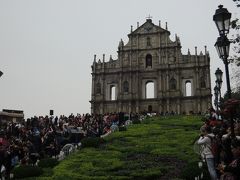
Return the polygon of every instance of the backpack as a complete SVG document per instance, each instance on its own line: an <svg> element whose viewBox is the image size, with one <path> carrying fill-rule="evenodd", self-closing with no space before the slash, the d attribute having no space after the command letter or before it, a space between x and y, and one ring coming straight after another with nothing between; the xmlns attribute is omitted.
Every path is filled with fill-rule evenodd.
<svg viewBox="0 0 240 180"><path fill-rule="evenodd" d="M210 149L214 157L218 156L217 155L218 149L218 144L217 140L215 136L214 137L210 136L206 136L209 138L210 138L211 142L211 146Z"/></svg>

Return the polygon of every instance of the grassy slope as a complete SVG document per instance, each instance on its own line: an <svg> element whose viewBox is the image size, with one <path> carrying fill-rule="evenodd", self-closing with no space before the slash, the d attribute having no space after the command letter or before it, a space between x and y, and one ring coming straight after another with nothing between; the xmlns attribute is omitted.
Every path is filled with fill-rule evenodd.
<svg viewBox="0 0 240 180"><path fill-rule="evenodd" d="M105 138L106 143L99 148L85 148L69 156L57 166L53 169L51 177L49 177L49 172L38 179L40 179L92 179L155 179L167 177L167 180L171 175L171 180L174 176L178 176L184 166L188 163L197 160L198 156L193 151L193 139L197 136L199 128L202 123L199 117L193 116L170 116L172 117L152 118L147 119L141 124L136 124L128 127L127 131L116 132Z"/></svg>

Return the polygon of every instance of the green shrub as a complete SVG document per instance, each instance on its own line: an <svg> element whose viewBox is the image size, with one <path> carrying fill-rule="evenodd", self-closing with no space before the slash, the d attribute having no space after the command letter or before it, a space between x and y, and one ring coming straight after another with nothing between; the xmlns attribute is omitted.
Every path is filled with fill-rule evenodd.
<svg viewBox="0 0 240 180"><path fill-rule="evenodd" d="M141 124L141 121L139 119L135 119L131 122L134 124Z"/></svg>
<svg viewBox="0 0 240 180"><path fill-rule="evenodd" d="M43 172L42 168L37 166L31 166L27 165L25 166L19 166L14 168L13 170L14 178L17 179L22 178L33 177L40 176Z"/></svg>
<svg viewBox="0 0 240 180"><path fill-rule="evenodd" d="M138 180L142 180L142 179L146 180L150 180L159 179L160 176L163 175L160 169L159 168L155 168L147 169L147 167L144 171L144 169L139 170L141 171L137 170L133 173L130 175L134 178L132 179Z"/></svg>
<svg viewBox="0 0 240 180"><path fill-rule="evenodd" d="M146 118L141 122L144 124L150 124L151 123L151 119L150 118Z"/></svg>
<svg viewBox="0 0 240 180"><path fill-rule="evenodd" d="M81 143L82 143L82 147L92 147L96 148L100 146L100 144L101 144L105 142L104 139L97 137L86 137L88 138L84 138Z"/></svg>
<svg viewBox="0 0 240 180"><path fill-rule="evenodd" d="M120 126L119 129L119 131L126 131L127 130L126 126Z"/></svg>
<svg viewBox="0 0 240 180"><path fill-rule="evenodd" d="M160 117L153 117L145 120L149 122L151 123L146 124L144 119L139 124L127 126L127 131L113 133L103 139L108 141L99 147L101 148L85 148L69 156L60 163L56 167L52 169L53 173L49 172L41 175L41 179L48 179L87 179L137 179L162 179L167 178L173 180L180 180L191 179L192 175L188 177L187 173L191 174L191 167L188 163L195 161L194 167L198 169L198 163L199 155L194 153L191 143L198 134L200 129L195 130L192 126L201 126L202 124L200 117L194 116L162 116ZM82 141L83 146L89 145L90 139ZM182 176L188 178L181 178L181 173L186 166L188 166L188 170L185 169ZM184 131L186 127L188 131Z"/></svg>
<svg viewBox="0 0 240 180"><path fill-rule="evenodd" d="M202 169L198 167L198 162L191 162L191 164L190 162L182 172L181 177L181 178L187 180L191 180L198 176L200 176L203 172L203 179L208 180L210 180L210 178L207 167L206 163L203 163Z"/></svg>
<svg viewBox="0 0 240 180"><path fill-rule="evenodd" d="M57 165L59 164L57 163L59 163L57 159L49 158L44 158L46 159L41 159L38 164L38 166L43 168L54 167Z"/></svg>
<svg viewBox="0 0 240 180"><path fill-rule="evenodd" d="M40 176L43 177L49 177L53 175L53 168L42 168L43 172L44 173ZM46 180L47 180L47 179L46 178Z"/></svg>
<svg viewBox="0 0 240 180"><path fill-rule="evenodd" d="M195 178L195 177L200 176L202 172L202 168L201 170L198 166L198 162L194 162L187 164L187 165L183 170L181 176L181 178L188 180L196 179Z"/></svg>

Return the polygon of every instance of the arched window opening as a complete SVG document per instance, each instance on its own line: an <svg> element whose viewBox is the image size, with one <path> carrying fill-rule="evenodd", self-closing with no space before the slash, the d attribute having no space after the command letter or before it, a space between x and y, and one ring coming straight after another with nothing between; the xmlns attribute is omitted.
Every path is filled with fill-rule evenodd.
<svg viewBox="0 0 240 180"><path fill-rule="evenodd" d="M170 89L172 90L176 90L176 86L177 82L176 79L172 78L171 77L170 84Z"/></svg>
<svg viewBox="0 0 240 180"><path fill-rule="evenodd" d="M111 101L117 100L116 99L116 88L113 84L110 88L110 97Z"/></svg>
<svg viewBox="0 0 240 180"><path fill-rule="evenodd" d="M206 88L205 78L202 76L200 79L200 87L202 88Z"/></svg>
<svg viewBox="0 0 240 180"><path fill-rule="evenodd" d="M187 96L192 96L192 86L190 81L186 81L185 85L186 95Z"/></svg>
<svg viewBox="0 0 240 180"><path fill-rule="evenodd" d="M146 68L152 68L152 56L149 54L147 54L146 57Z"/></svg>
<svg viewBox="0 0 240 180"><path fill-rule="evenodd" d="M129 91L129 83L126 81L124 81L123 86L123 91L124 93L128 93Z"/></svg>
<svg viewBox="0 0 240 180"><path fill-rule="evenodd" d="M151 46L151 38L149 37L147 37L147 46Z"/></svg>
<svg viewBox="0 0 240 180"><path fill-rule="evenodd" d="M97 83L96 88L96 92L97 94L101 94L101 84L99 83Z"/></svg>
<svg viewBox="0 0 240 180"><path fill-rule="evenodd" d="M150 81L151 82L147 82L146 85L146 99L154 98L154 82Z"/></svg>

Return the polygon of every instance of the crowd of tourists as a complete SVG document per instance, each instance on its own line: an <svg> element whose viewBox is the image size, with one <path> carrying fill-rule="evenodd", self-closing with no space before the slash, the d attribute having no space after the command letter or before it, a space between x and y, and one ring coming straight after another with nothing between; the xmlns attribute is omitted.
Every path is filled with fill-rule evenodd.
<svg viewBox="0 0 240 180"><path fill-rule="evenodd" d="M8 178L11 171L16 165L35 164L40 159L48 157L57 157L59 154L61 149L67 144L79 144L84 137L100 137L105 135L112 131L113 127L117 127L125 124L127 119L136 120L140 119L140 114L133 114L127 115L123 113L112 113L103 115L77 114L75 117L72 113L69 117L63 115L59 117L49 116L32 117L21 122L11 122L1 125L0 130L0 164L1 172L4 171ZM232 127L230 119L225 119L215 112L215 111L212 107L206 117L204 123L200 129L200 137L195 143L199 145L202 158L207 164L209 173L212 180L223 179L240 179L240 120L235 117ZM164 114L167 115L174 115L174 113Z"/></svg>
<svg viewBox="0 0 240 180"><path fill-rule="evenodd" d="M203 161L206 161L209 173L212 180L219 180L217 179L226 180L235 180L240 179L240 125L239 116L232 117L232 123L230 118L225 118L219 114L212 108L210 108L208 116L206 117L203 125L200 129L200 136L196 143L196 144L200 145L200 153L202 157Z"/></svg>
<svg viewBox="0 0 240 180"><path fill-rule="evenodd" d="M0 133L0 164L1 172L5 171L8 176L13 167L19 164L23 165L26 164L35 164L38 160L46 157L50 157L57 156L63 146L70 143L73 144L78 144L82 138L87 137L99 137L111 131L111 127L114 125L119 125L124 124L124 113L113 113L115 114L95 115L85 114L81 115L79 114L75 116L72 113L69 117L64 116L56 117L51 116L39 117L34 117L30 118L25 121L16 123L10 122L6 124L1 126ZM134 117L138 117L135 114Z"/></svg>

